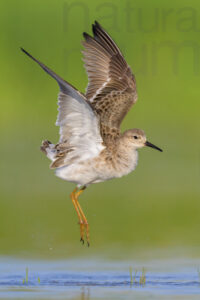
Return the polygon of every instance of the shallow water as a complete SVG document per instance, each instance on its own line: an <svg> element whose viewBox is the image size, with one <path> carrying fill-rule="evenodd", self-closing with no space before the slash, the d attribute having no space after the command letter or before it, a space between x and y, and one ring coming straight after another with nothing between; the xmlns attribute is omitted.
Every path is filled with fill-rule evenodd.
<svg viewBox="0 0 200 300"><path fill-rule="evenodd" d="M98 299L134 299L173 299L200 299L200 281L198 269L200 261L194 260L170 260L163 261L157 260L146 263L129 261L118 262L92 259L93 260L83 260L47 261L19 260L11 258L0 258L0 298L3 299ZM145 284L141 284L140 280L143 268L145 268ZM28 282L26 282L26 268L28 268ZM132 281L130 275L130 267L132 270Z"/></svg>

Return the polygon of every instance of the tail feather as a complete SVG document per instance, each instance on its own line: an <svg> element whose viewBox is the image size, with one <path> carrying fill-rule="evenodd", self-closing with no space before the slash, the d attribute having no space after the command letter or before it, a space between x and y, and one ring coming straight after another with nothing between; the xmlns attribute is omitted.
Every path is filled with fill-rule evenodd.
<svg viewBox="0 0 200 300"><path fill-rule="evenodd" d="M41 151L52 161L56 160L55 159L56 153L57 155L57 150L55 149L55 145L50 142L51 141L45 140L42 143L42 144L40 148Z"/></svg>
<svg viewBox="0 0 200 300"><path fill-rule="evenodd" d="M53 162L50 164L50 168L53 169L61 167L65 165L65 154L73 150L69 149L65 149L66 148L65 146L64 151L62 151L62 149L64 146L64 144L59 144L55 145L50 142L51 141L45 140L44 140L41 145L40 150Z"/></svg>
<svg viewBox="0 0 200 300"><path fill-rule="evenodd" d="M43 153L47 155L47 151L46 150L49 146L51 143L50 141L46 140L44 141L42 141L42 145L41 145L40 149Z"/></svg>

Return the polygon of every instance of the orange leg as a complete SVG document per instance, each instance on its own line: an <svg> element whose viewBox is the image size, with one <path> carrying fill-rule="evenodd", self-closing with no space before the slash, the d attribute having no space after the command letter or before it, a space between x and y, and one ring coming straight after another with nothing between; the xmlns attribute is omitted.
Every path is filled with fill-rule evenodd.
<svg viewBox="0 0 200 300"><path fill-rule="evenodd" d="M70 195L71 199L77 213L79 221L80 227L80 234L81 238L80 240L83 244L84 242L84 225L81 215L79 211L79 209L77 205L77 201L76 196L77 188L75 188L75 189Z"/></svg>
<svg viewBox="0 0 200 300"><path fill-rule="evenodd" d="M86 233L86 238L88 246L89 246L89 225L86 217L85 216L85 215L78 201L78 198L83 192L86 188L87 187L83 187L83 188L76 192L75 195L75 199L77 207L80 213L81 217L82 218Z"/></svg>

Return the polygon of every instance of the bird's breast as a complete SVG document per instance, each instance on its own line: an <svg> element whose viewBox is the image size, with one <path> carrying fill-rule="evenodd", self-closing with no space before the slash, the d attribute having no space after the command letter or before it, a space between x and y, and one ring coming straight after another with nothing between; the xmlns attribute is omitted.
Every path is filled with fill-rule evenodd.
<svg viewBox="0 0 200 300"><path fill-rule="evenodd" d="M138 156L137 150L135 150L128 153L125 151L115 152L103 151L100 157L98 158L102 158L96 161L96 170L97 170L106 177L108 178L112 178L121 177L128 174L134 170L137 164Z"/></svg>

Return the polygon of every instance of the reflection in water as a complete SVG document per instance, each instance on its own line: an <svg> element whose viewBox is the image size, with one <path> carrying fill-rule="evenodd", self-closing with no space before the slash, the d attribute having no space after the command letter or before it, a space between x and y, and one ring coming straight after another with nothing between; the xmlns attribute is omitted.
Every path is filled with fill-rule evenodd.
<svg viewBox="0 0 200 300"><path fill-rule="evenodd" d="M90 288L89 287L85 288L87 287L82 287L81 291L81 295L80 299L83 300L89 300L90 298Z"/></svg>

